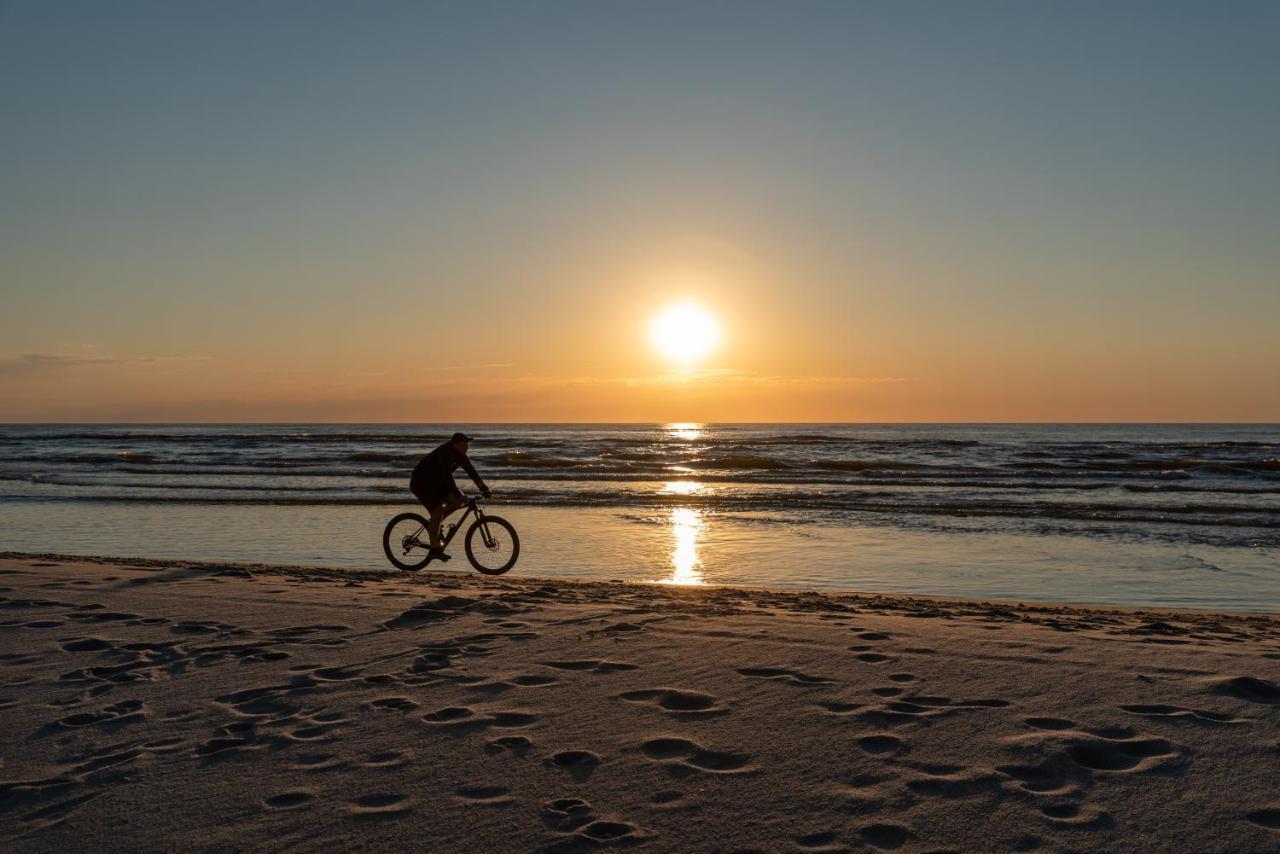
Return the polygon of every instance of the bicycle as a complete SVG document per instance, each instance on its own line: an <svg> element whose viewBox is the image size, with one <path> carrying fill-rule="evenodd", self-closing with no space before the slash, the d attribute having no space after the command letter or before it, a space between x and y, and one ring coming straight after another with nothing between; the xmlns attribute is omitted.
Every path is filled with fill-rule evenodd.
<svg viewBox="0 0 1280 854"><path fill-rule="evenodd" d="M444 532L442 549L446 548L471 514L475 513L476 517L468 529L464 541L467 557L475 570L488 575L501 575L510 570L519 556L519 538L513 526L507 521L499 517L485 514L476 498L467 498L465 511L456 523L448 525ZM405 512L395 516L388 522L383 535L384 553L394 566L405 571L418 571L435 559L430 547L427 519L415 512Z"/></svg>

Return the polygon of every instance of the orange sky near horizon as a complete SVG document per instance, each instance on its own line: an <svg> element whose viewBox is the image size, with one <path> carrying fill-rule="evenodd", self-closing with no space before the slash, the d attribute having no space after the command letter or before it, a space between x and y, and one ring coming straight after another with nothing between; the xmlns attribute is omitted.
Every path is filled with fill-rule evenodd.
<svg viewBox="0 0 1280 854"><path fill-rule="evenodd" d="M1279 5L1220 14L1209 3L1161 15L1139 8L1078 9L1072 4L820 4L802 14L785 4L681 4L678 16L656 4L585 4L562 16L534 5L402 4L375 11L344 6L140 4L127 15L102 4L0 4L0 109L8 120L0 146L0 422L1280 422L1280 170L1276 166ZM649 323L665 307L689 299L717 317L724 340L688 373L676 372L649 341Z"/></svg>

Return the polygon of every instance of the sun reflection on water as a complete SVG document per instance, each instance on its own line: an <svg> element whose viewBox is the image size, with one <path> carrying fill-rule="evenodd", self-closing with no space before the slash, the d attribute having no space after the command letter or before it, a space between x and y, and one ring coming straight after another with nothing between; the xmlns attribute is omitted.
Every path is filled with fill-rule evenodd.
<svg viewBox="0 0 1280 854"><path fill-rule="evenodd" d="M690 422L678 422L665 425L665 430L670 438L688 441L693 441L699 439L703 433L704 425L700 423Z"/></svg>
<svg viewBox="0 0 1280 854"><path fill-rule="evenodd" d="M664 494L686 496L694 494L703 490L704 488L703 484L695 481L672 481L666 483L660 491Z"/></svg>
<svg viewBox="0 0 1280 854"><path fill-rule="evenodd" d="M671 557L672 573L670 577L660 580L660 583L680 585L700 585L705 583L700 571L701 561L698 555L697 542L699 533L705 525L700 511L690 508L674 508L671 512L672 530L674 541Z"/></svg>

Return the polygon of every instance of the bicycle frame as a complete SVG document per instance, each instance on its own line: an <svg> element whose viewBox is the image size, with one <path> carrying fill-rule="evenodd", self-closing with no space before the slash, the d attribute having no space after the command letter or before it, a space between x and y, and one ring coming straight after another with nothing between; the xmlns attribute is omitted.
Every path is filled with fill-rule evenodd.
<svg viewBox="0 0 1280 854"><path fill-rule="evenodd" d="M467 498L466 503L466 509L456 523L450 524L444 534L441 549L447 548L456 534L462 530L469 516L474 512L481 525L481 534L486 546L492 546L492 539L487 526L484 525L484 514L475 498ZM430 543L421 541L417 536L427 529L424 528L412 537L412 541L405 544L430 549ZM446 521L442 519L440 524L444 525ZM427 558L429 562L433 558Z"/></svg>

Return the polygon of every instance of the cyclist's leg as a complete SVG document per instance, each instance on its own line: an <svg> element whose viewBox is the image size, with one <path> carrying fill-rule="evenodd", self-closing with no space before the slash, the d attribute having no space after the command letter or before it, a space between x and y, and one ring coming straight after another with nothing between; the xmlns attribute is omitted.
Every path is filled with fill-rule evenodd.
<svg viewBox="0 0 1280 854"><path fill-rule="evenodd" d="M451 479L450 484L451 488L439 506L439 518L435 522L435 537L432 542L443 548L443 539L440 535L440 526L444 519L456 510L465 505L465 498Z"/></svg>
<svg viewBox="0 0 1280 854"><path fill-rule="evenodd" d="M447 495L445 490L441 488L441 484L428 481L413 481L410 490L428 512L428 530L430 547L434 549L439 546L439 538L440 522L446 514L444 510Z"/></svg>
<svg viewBox="0 0 1280 854"><path fill-rule="evenodd" d="M441 522L446 514L444 509L445 505L443 502L434 502L427 507L429 515L428 524L428 529L430 545L432 549L440 549L440 536Z"/></svg>

